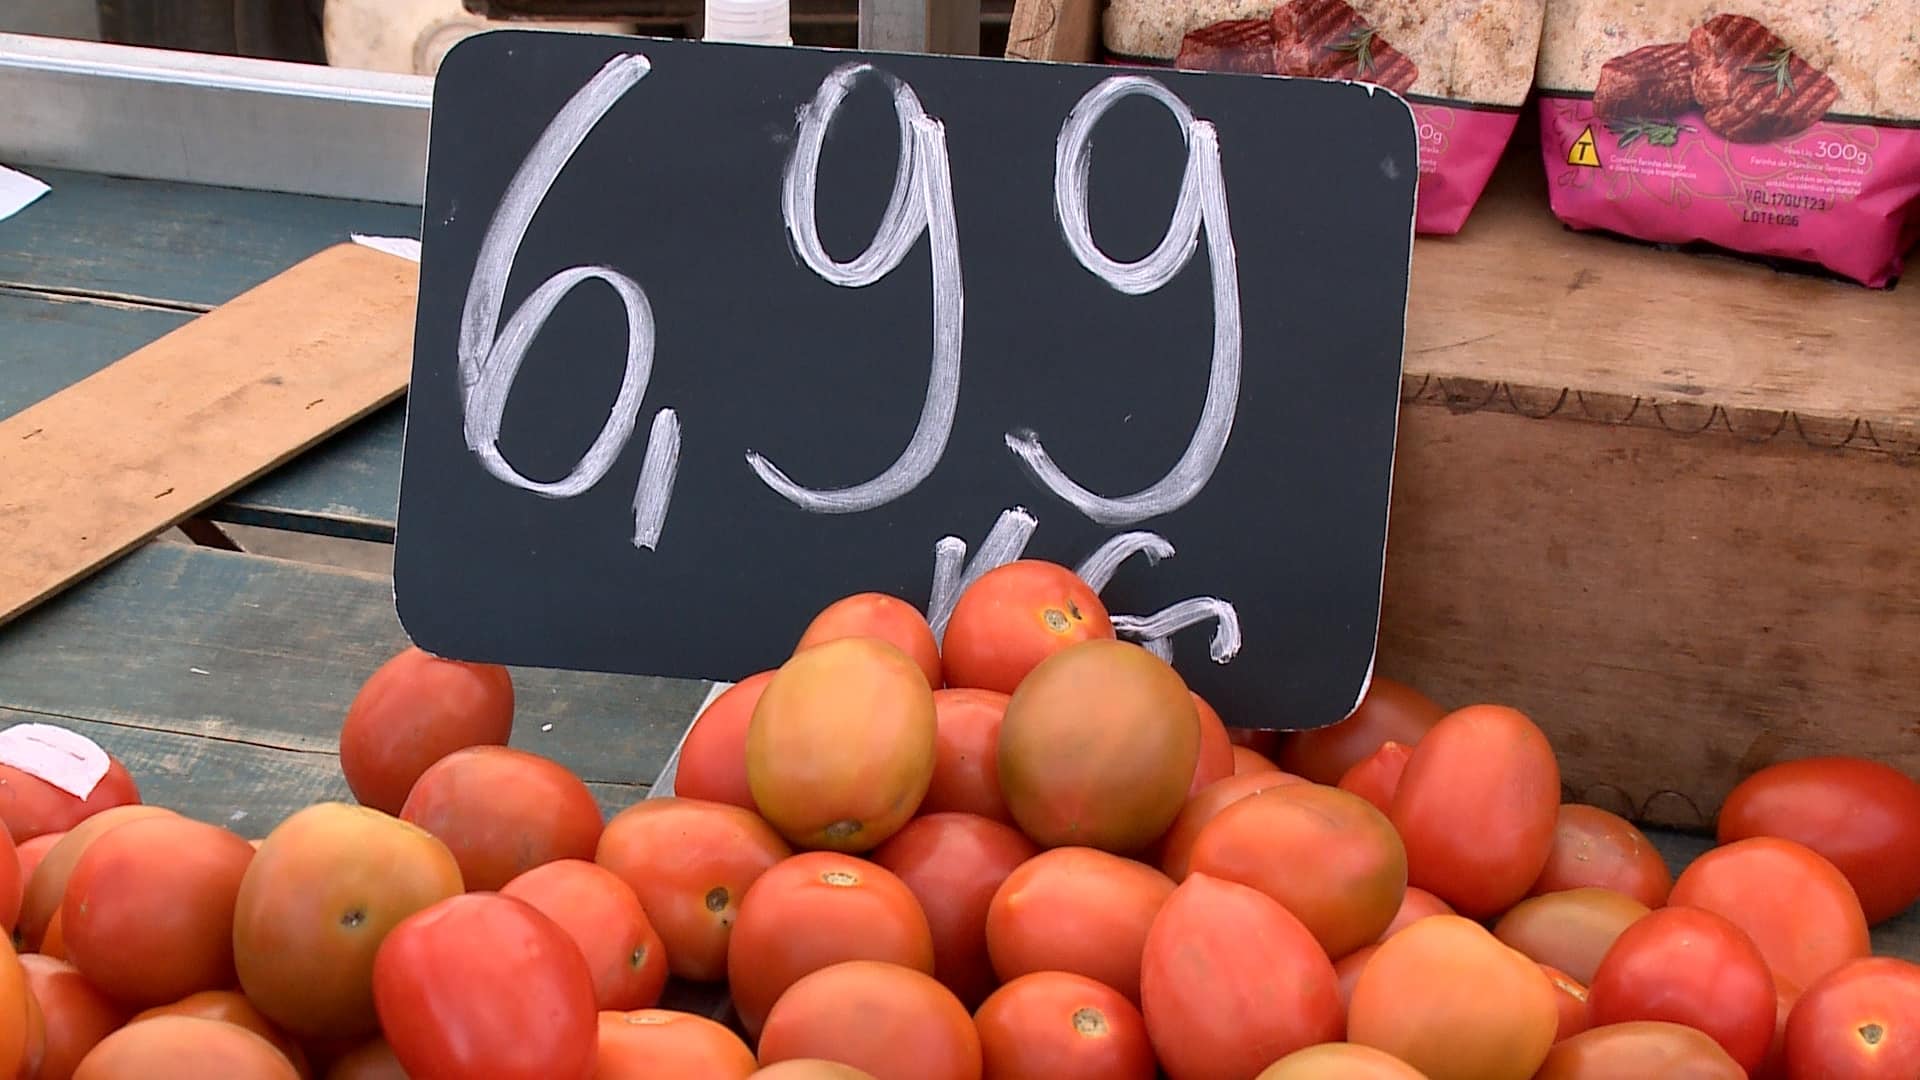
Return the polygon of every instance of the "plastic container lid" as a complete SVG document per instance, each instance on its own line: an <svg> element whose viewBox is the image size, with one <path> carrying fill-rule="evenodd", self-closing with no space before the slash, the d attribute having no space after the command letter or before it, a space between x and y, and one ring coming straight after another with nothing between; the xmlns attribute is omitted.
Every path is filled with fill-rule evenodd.
<svg viewBox="0 0 1920 1080"><path fill-rule="evenodd" d="M704 41L714 41L782 45L792 44L788 0L705 0Z"/></svg>

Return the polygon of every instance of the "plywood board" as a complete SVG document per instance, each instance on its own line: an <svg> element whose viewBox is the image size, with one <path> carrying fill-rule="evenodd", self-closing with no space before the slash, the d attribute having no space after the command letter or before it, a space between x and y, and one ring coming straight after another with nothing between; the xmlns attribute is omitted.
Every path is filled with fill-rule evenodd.
<svg viewBox="0 0 1920 1080"><path fill-rule="evenodd" d="M0 421L0 580L0 623L6 622L85 575L403 393L409 376L418 267L407 260L344 244L329 248L56 394Z"/></svg>

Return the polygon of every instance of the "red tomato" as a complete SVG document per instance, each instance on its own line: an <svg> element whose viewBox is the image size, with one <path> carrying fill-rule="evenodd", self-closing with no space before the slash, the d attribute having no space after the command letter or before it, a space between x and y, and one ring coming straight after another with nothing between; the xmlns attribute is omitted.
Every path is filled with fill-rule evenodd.
<svg viewBox="0 0 1920 1080"><path fill-rule="evenodd" d="M1193 844L1205 826L1229 806L1245 798L1273 787L1307 782L1276 769L1229 777L1211 784L1190 797L1158 845L1158 865L1173 881L1178 882L1186 877Z"/></svg>
<svg viewBox="0 0 1920 1080"><path fill-rule="evenodd" d="M876 1080L871 1073L842 1063L818 1058L795 1058L769 1065L752 1073L750 1080Z"/></svg>
<svg viewBox="0 0 1920 1080"><path fill-rule="evenodd" d="M945 675L948 686L985 688L1011 694L1028 673L1045 658L1078 641L1115 637L1108 613L1098 595L1065 566L1039 560L1023 558L988 571L960 594L947 625L943 641Z"/></svg>
<svg viewBox="0 0 1920 1080"><path fill-rule="evenodd" d="M893 645L913 660L926 676L930 689L938 690L943 685L941 653L924 614L907 601L883 593L869 592L848 596L834 602L820 612L807 627L795 647L795 652L829 641L849 637L876 637Z"/></svg>
<svg viewBox="0 0 1920 1080"><path fill-rule="evenodd" d="M1920 965L1889 957L1856 958L1838 967L1807 988L1792 1009L1786 1028L1785 1059L1793 1077L1845 1077L1849 1080L1906 1080L1920 1076Z"/></svg>
<svg viewBox="0 0 1920 1080"><path fill-rule="evenodd" d="M1589 992L1587 988L1569 975L1549 965L1541 964L1542 970L1548 977L1555 991L1555 1000L1559 1010L1559 1020L1555 1036L1556 1043L1588 1029L1592 1024Z"/></svg>
<svg viewBox="0 0 1920 1080"><path fill-rule="evenodd" d="M485 892L452 897L410 915L395 926L379 947L373 970L373 992L382 1028L401 1064L415 1076L488 1076L489 1080L591 1078L596 1062L597 1018L593 977L578 948L560 926L523 901Z"/></svg>
<svg viewBox="0 0 1920 1080"><path fill-rule="evenodd" d="M23 1071L23 1064L29 1062L29 1031L32 1007L35 1002L25 971L8 938L0 934L0 1077L15 1077Z"/></svg>
<svg viewBox="0 0 1920 1080"><path fill-rule="evenodd" d="M757 812L746 776L746 735L755 705L775 672L770 670L753 674L723 691L698 715L681 745L672 787L677 796L727 803Z"/></svg>
<svg viewBox="0 0 1920 1080"><path fill-rule="evenodd" d="M1773 1033L1776 999L1773 977L1761 953L1745 933L1723 917L1703 909L1674 906L1653 911L1625 929L1605 955L1588 987L1592 1021L1598 1025L1640 1020L1662 1020L1685 1024L1710 1034L1745 1070L1756 1070L1765 1058Z"/></svg>
<svg viewBox="0 0 1920 1080"><path fill-rule="evenodd" d="M227 1080L298 1080L299 1075L290 1061L266 1039L238 1025L194 1016L165 1016L125 1026L99 1042L81 1061L73 1074L74 1080L206 1080L212 1076Z"/></svg>
<svg viewBox="0 0 1920 1080"><path fill-rule="evenodd" d="M410 1080L385 1038L377 1038L358 1046L336 1059L326 1074L326 1080Z"/></svg>
<svg viewBox="0 0 1920 1080"><path fill-rule="evenodd" d="M840 852L814 851L790 857L758 876L742 900L726 955L728 986L743 1029L757 1039L770 1009L793 984L807 974L846 960L875 960L909 967L931 976L934 969L934 946L928 918L911 890L897 875L873 862Z"/></svg>
<svg viewBox="0 0 1920 1080"><path fill-rule="evenodd" d="M1336 784L1344 774L1390 739L1412 747L1444 716L1446 710L1417 690L1375 673L1361 703L1350 716L1336 724L1292 734L1284 740L1277 761L1281 768L1317 783Z"/></svg>
<svg viewBox="0 0 1920 1080"><path fill-rule="evenodd" d="M677 977L702 982L720 981L726 975L728 946L742 897L761 874L792 853L783 839L757 815L733 805L685 798L646 799L620 812L605 827L594 860L620 877L635 893L665 948L670 972Z"/></svg>
<svg viewBox="0 0 1920 1080"><path fill-rule="evenodd" d="M1391 812L1392 802L1412 751L1407 745L1390 740L1383 743L1378 750L1349 769L1339 780L1338 787L1364 798L1384 814Z"/></svg>
<svg viewBox="0 0 1920 1080"><path fill-rule="evenodd" d="M33 874L51 848L67 835L65 831L44 834L21 842L16 845L17 856L20 868L20 879L24 890L25 884L31 880Z"/></svg>
<svg viewBox="0 0 1920 1080"><path fill-rule="evenodd" d="M173 811L157 806L132 804L104 809L67 832L47 851L26 884L15 936L29 948L45 952L44 936L49 932L50 922L57 917L73 869L87 848L104 833L124 823L147 817L172 815Z"/></svg>
<svg viewBox="0 0 1920 1080"><path fill-rule="evenodd" d="M1026 974L999 987L980 1007L974 1017L982 1044L985 1074L999 1080L1154 1080L1157 1065L1142 1015L1131 1002L1106 985L1071 973L1049 971Z"/></svg>
<svg viewBox="0 0 1920 1080"><path fill-rule="evenodd" d="M264 1015L240 991L222 989L197 992L176 1002L147 1009L133 1016L127 1023L143 1022L161 1016L177 1015L199 1017L237 1025L265 1038L291 1062L303 1078L311 1075L306 1055L300 1045Z"/></svg>
<svg viewBox="0 0 1920 1080"><path fill-rule="evenodd" d="M1418 920L1434 915L1455 914L1453 908L1444 901L1423 889L1409 885L1405 892L1399 909L1394 918L1383 932L1378 940L1383 942Z"/></svg>
<svg viewBox="0 0 1920 1080"><path fill-rule="evenodd" d="M927 791L919 806L919 813L964 812L1012 825L1014 820L1000 788L997 761L998 736L1010 696L996 691L968 688L937 690L934 695L937 728L934 773Z"/></svg>
<svg viewBox="0 0 1920 1080"><path fill-rule="evenodd" d="M1648 914L1650 909L1632 897L1606 889L1580 888L1529 898L1514 906L1493 927L1496 938L1540 963L1559 968L1584 984L1590 984L1604 956L1623 932Z"/></svg>
<svg viewBox="0 0 1920 1080"><path fill-rule="evenodd" d="M1426 1080L1422 1073L1391 1055L1367 1046L1344 1042L1318 1044L1293 1052L1261 1072L1254 1080Z"/></svg>
<svg viewBox="0 0 1920 1080"><path fill-rule="evenodd" d="M1527 1080L1545 1059L1560 1020L1554 987L1538 964L1502 944L1476 923L1454 914L1424 918L1382 943L1363 969L1354 988L1347 1029L1348 1040L1381 1049L1417 1067L1432 1080Z"/></svg>
<svg viewBox="0 0 1920 1080"><path fill-rule="evenodd" d="M1283 772L1274 762L1253 749L1235 744L1232 748L1233 766L1233 775L1237 776L1269 772Z"/></svg>
<svg viewBox="0 0 1920 1080"><path fill-rule="evenodd" d="M65 891L61 915L65 954L90 982L115 999L137 1007L165 1004L199 991L230 987L236 982L233 942L235 905L243 877L256 853L249 843L229 831L173 814L129 822L102 835L77 861Z"/></svg>
<svg viewBox="0 0 1920 1080"><path fill-rule="evenodd" d="M915 819L873 853L873 861L897 875L920 901L934 939L934 976L971 1009L985 999L996 983L987 947L986 928L989 906L997 889L1016 868L1040 850L1015 828L971 814L941 813Z"/></svg>
<svg viewBox="0 0 1920 1080"><path fill-rule="evenodd" d="M1343 1021L1351 1006L1353 989L1366 964L1378 950L1378 944L1370 944L1341 957L1335 964L1338 994L1341 1002Z"/></svg>
<svg viewBox="0 0 1920 1080"><path fill-rule="evenodd" d="M598 1015L598 1063L594 1080L744 1080L756 1071L756 1057L743 1041L725 1026L705 1017L672 1010L650 1009L627 1012L603 1011Z"/></svg>
<svg viewBox="0 0 1920 1080"><path fill-rule="evenodd" d="M944 986L923 972L892 963L852 959L816 970L795 981L779 998L767 1016L759 1044L759 1059L764 1065L797 1058L827 1058L861 1068L878 1080L980 1080L982 1073L981 1041L967 1010Z"/></svg>
<svg viewBox="0 0 1920 1080"><path fill-rule="evenodd" d="M349 708L338 740L341 768L357 802L397 816L416 780L435 762L457 750L476 745L506 745L512 730L515 702L511 675L503 666L442 659L410 645L386 661L364 682Z"/></svg>
<svg viewBox="0 0 1920 1080"><path fill-rule="evenodd" d="M1845 875L1855 891L1870 925L1880 923L1906 910L1920 895L1920 783L1888 765L1852 757L1822 757L1785 762L1765 768L1744 779L1729 795L1718 815L1717 831L1720 844L1758 836L1771 836L1797 841L1823 856Z"/></svg>
<svg viewBox="0 0 1920 1080"><path fill-rule="evenodd" d="M1501 706L1477 704L1449 713L1419 742L1405 770L1389 816L1405 842L1411 883L1435 893L1465 915L1482 918L1504 911L1526 895L1551 853L1560 797L1559 765L1543 732L1521 712Z"/></svg>
<svg viewBox="0 0 1920 1080"><path fill-rule="evenodd" d="M1758 837L1734 842L1701 855L1679 875L1668 899L1671 905L1700 907L1720 914L1747 933L1775 973L1805 988L1846 961L1871 954L1866 918L1847 879L1827 860L1799 843L1775 838Z"/></svg>
<svg viewBox="0 0 1920 1080"><path fill-rule="evenodd" d="M105 809L139 803L140 797L136 783L120 761L109 753L107 771L85 800L12 766L0 765L0 821L17 844L47 833L69 831L86 819Z"/></svg>
<svg viewBox="0 0 1920 1080"><path fill-rule="evenodd" d="M1546 865L1529 891L1532 896L1586 887L1604 888L1630 896L1652 909L1665 905L1674 878L1666 862L1645 834L1626 820L1600 808L1583 804L1563 804L1558 808L1553 844Z"/></svg>
<svg viewBox="0 0 1920 1080"><path fill-rule="evenodd" d="M1200 751L1189 792L1189 797L1218 780L1234 775L1236 762L1235 747L1219 714L1199 695L1190 691L1200 723Z"/></svg>
<svg viewBox="0 0 1920 1080"><path fill-rule="evenodd" d="M18 920L21 902L23 898L25 879L18 850L4 826L0 824L0 930L10 934Z"/></svg>
<svg viewBox="0 0 1920 1080"><path fill-rule="evenodd" d="M1251 886L1277 901L1306 926L1330 957L1339 957L1378 939L1400 909L1407 883L1407 854L1387 817L1357 795L1324 785L1302 784L1276 787L1231 804L1203 828L1192 848L1190 871Z"/></svg>
<svg viewBox="0 0 1920 1080"><path fill-rule="evenodd" d="M585 782L565 767L547 758L512 748L488 745L456 750L425 770L408 796L399 817L434 834L455 854L467 891L495 891L527 869L562 858L592 859L604 824L600 810Z"/></svg>
<svg viewBox="0 0 1920 1080"><path fill-rule="evenodd" d="M43 1017L45 1044L41 1065L32 1080L67 1080L82 1059L100 1041L127 1022L127 1011L89 983L81 973L67 962L35 953L19 956L28 989L38 1003Z"/></svg>
<svg viewBox="0 0 1920 1080"><path fill-rule="evenodd" d="M597 1008L621 1011L653 1007L659 1000L668 976L666 951L633 890L616 874L592 862L569 859L544 864L515 877L500 892L528 903L559 925L580 949L594 978Z"/></svg>
<svg viewBox="0 0 1920 1080"><path fill-rule="evenodd" d="M1766 1060L1760 1069L1752 1074L1752 1080L1790 1080L1786 1062L1785 1040L1787 1023L1801 993L1801 989L1777 974L1773 975L1776 992L1776 1008L1773 1035Z"/></svg>
<svg viewBox="0 0 1920 1080"><path fill-rule="evenodd" d="M1663 1021L1638 1021L1595 1027L1555 1045L1532 1080L1732 1080L1746 1080L1746 1073L1711 1037L1691 1027Z"/></svg>
<svg viewBox="0 0 1920 1080"><path fill-rule="evenodd" d="M1141 952L1155 916L1174 889L1174 882L1152 867L1089 847L1052 848L1018 866L1005 880L992 899L987 913L986 936L993 969L1003 981L1041 970L1067 971L1094 979L1138 1002L1140 993Z"/></svg>
<svg viewBox="0 0 1920 1080"><path fill-rule="evenodd" d="M1176 888L1154 919L1142 952L1141 998L1148 1035L1162 1065L1172 1080L1242 1080L1297 1049L1341 1037L1341 1011L1334 968L1305 926L1278 903L1254 889L1195 872Z"/></svg>

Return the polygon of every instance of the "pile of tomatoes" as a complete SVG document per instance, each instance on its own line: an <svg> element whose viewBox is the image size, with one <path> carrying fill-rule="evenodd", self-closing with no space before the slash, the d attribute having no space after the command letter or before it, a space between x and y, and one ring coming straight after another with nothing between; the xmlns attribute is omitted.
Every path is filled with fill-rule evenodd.
<svg viewBox="0 0 1920 1080"><path fill-rule="evenodd" d="M1604 809L1563 802L1556 754L1529 716L1495 704L1446 710L1410 687L1379 676L1351 719L1293 736L1231 728L1149 649L1118 639L1098 596L1065 567L1026 559L986 573L965 589L939 637L915 607L882 594L850 595L817 615L782 666L738 681L702 711L680 748L673 790L604 818L588 785L562 764L512 747L513 685L504 669L401 652L363 685L341 729L340 764L357 802L310 805L255 842L141 801L117 761L85 800L0 766L0 914L17 947L0 950L0 1079L315 1078L1006 1080L1563 1080L1920 1078L1920 964L1872 955L1868 930L1920 898L1920 783L1887 766L1848 757L1785 762L1747 777L1719 813L1718 844L1675 878L1644 833ZM670 982L725 987L727 1020L659 1007Z"/></svg>

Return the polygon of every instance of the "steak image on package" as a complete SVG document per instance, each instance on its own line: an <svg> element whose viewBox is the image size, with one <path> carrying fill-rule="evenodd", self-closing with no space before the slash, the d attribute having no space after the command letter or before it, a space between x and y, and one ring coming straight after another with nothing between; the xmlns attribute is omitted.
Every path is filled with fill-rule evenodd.
<svg viewBox="0 0 1920 1080"><path fill-rule="evenodd" d="M1888 285L1920 234L1920 0L1839 0L1827 8L1790 4L1782 0L1740 0L1731 6L1687 0L1651 5L1631 0L1552 0L1538 63L1543 146L1554 213L1570 226L1672 244L1702 243L1757 256L1813 264L1871 287Z"/></svg>
<svg viewBox="0 0 1920 1080"><path fill-rule="evenodd" d="M1104 46L1112 63L1170 65L1185 69L1358 81L1380 86L1407 98L1414 114L1420 143L1416 230L1422 233L1449 234L1459 232L1509 141L1530 86L1544 15L1544 0L1498 0L1494 2L1381 0L1110 0L1103 27Z"/></svg>

